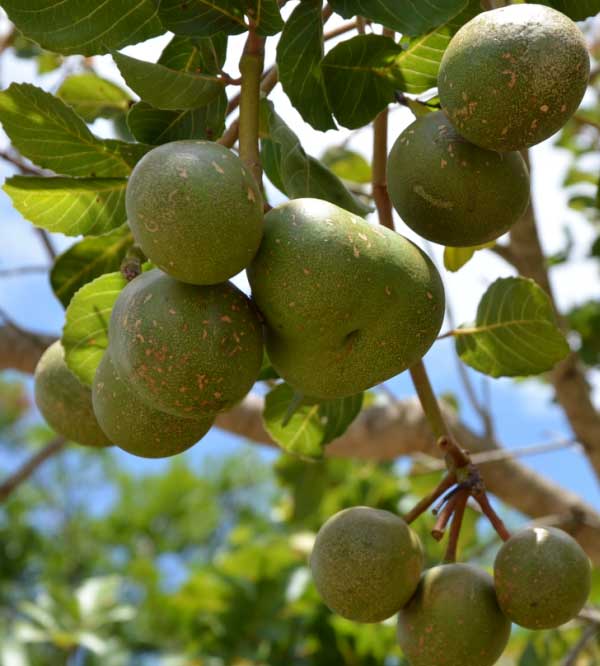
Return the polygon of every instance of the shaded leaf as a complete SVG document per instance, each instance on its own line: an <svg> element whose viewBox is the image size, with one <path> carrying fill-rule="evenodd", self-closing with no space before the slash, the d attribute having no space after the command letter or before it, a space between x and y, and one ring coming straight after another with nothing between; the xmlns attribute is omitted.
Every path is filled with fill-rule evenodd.
<svg viewBox="0 0 600 666"><path fill-rule="evenodd" d="M578 333L579 337L579 347L578 352L584 362L589 365L600 365L600 301L589 301L572 309L567 315L569 323L572 329Z"/></svg>
<svg viewBox="0 0 600 666"><path fill-rule="evenodd" d="M563 335L557 327L553 310L547 294L532 280L520 277L498 279L488 289L479 303L475 325L455 330L456 350L463 361L475 369L493 377L534 375L549 370L569 353L569 347Z"/></svg>
<svg viewBox="0 0 600 666"><path fill-rule="evenodd" d="M295 108L302 115L303 119L317 129L325 131L336 128L325 93L320 63L323 57L323 37L322 4L321 0L309 0L300 3L294 10L285 25L277 47L277 67L280 81L284 90Z"/></svg>
<svg viewBox="0 0 600 666"><path fill-rule="evenodd" d="M162 33L164 29L158 17L157 3L153 0L104 0L100 3L96 0L3 0L2 5L11 20L23 34L48 50L60 53L90 55L107 53L112 49L116 49L145 40Z"/></svg>
<svg viewBox="0 0 600 666"><path fill-rule="evenodd" d="M100 236L86 238L68 248L65 252L58 256L50 273L50 281L55 295L66 308L77 290L95 278L105 273L117 271L129 248L133 243L133 238L128 226L124 225L111 232Z"/></svg>
<svg viewBox="0 0 600 666"><path fill-rule="evenodd" d="M93 135L85 123L72 108L56 97L30 84L14 84L0 93L0 120L13 145L22 155L41 167L49 169L59 174L81 177L120 177L129 175L134 165L150 147L139 144L131 144L114 140L103 140Z"/></svg>
<svg viewBox="0 0 600 666"><path fill-rule="evenodd" d="M84 234L101 234L120 226L126 221L125 198L126 180L114 178L108 179L90 178L82 179L59 177L34 177L14 176L5 182L3 189L11 198L13 205L24 217L35 225L53 232L59 232L73 236Z"/></svg>
<svg viewBox="0 0 600 666"><path fill-rule="evenodd" d="M90 72L68 76L62 83L57 92L57 96L72 107L81 118L88 122L92 122L99 117L110 118L123 114L128 110L131 100L129 94L119 86Z"/></svg>
<svg viewBox="0 0 600 666"><path fill-rule="evenodd" d="M535 0L536 3L546 5L554 8L569 16L572 20L579 21L583 20L589 17L594 16L600 12L600 0Z"/></svg>
<svg viewBox="0 0 600 666"><path fill-rule="evenodd" d="M157 108L166 109L193 109L206 105L215 98L223 91L224 83L214 75L181 71L167 67L158 63L152 63L132 58L120 53L114 52L113 57L127 85L131 88L145 101Z"/></svg>
<svg viewBox="0 0 600 666"><path fill-rule="evenodd" d="M243 3L237 0L221 0L217 3L207 0L163 0L160 4L159 13L163 25L177 35L192 35L198 37L207 37L222 32L230 35L244 32L247 28L244 18Z"/></svg>
<svg viewBox="0 0 600 666"><path fill-rule="evenodd" d="M494 241L480 245L469 247L445 247L443 258L445 268L452 272L456 272L466 264L474 255L476 251L494 246L496 241Z"/></svg>
<svg viewBox="0 0 600 666"><path fill-rule="evenodd" d="M108 345L108 326L112 309L119 294L127 283L124 277L117 271L97 278L77 291L71 300L66 312L66 318L62 336L62 342L65 349L65 359L72 372L86 385L91 386L95 372Z"/></svg>
<svg viewBox="0 0 600 666"><path fill-rule="evenodd" d="M371 210L356 198L334 174L317 160L305 153L296 135L275 112L271 102L263 99L262 106L264 129L262 143L265 170L271 182L290 198L313 197L329 201L356 214L365 215Z"/></svg>
<svg viewBox="0 0 600 666"><path fill-rule="evenodd" d="M375 2L368 0L331 0L330 4L337 13L347 18L357 15L367 18L406 35L419 35L447 21L465 8L468 0L428 0L424 3L420 0L379 0Z"/></svg>
<svg viewBox="0 0 600 666"><path fill-rule="evenodd" d="M334 439L342 435L361 410L363 397L362 393L348 398L318 402L306 401L296 407L297 396L293 388L283 382L271 390L266 396L263 417L264 424L271 437L286 451L303 457L314 458L322 457L323 447ZM290 418L290 408L294 408Z"/></svg>
<svg viewBox="0 0 600 666"><path fill-rule="evenodd" d="M246 0L246 12L254 21L258 34L265 36L277 34L285 26L279 10L279 0Z"/></svg>

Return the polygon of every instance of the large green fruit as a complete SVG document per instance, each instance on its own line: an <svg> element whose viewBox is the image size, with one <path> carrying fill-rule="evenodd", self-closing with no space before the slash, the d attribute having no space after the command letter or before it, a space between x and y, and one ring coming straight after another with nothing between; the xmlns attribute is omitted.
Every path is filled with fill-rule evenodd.
<svg viewBox="0 0 600 666"><path fill-rule="evenodd" d="M314 582L325 603L334 611L349 619L361 622L380 622L392 616L410 599L418 584L424 561L423 551L418 537L401 518L387 511L360 506L341 511L333 516L321 527L315 542L310 561Z"/></svg>
<svg viewBox="0 0 600 666"><path fill-rule="evenodd" d="M315 199L296 199L271 210L265 217L265 234L258 254L247 271L255 300L267 323L267 352L273 366L290 385L308 397L334 398L352 395L379 383L403 371L423 356L438 335L444 313L444 290L438 271L422 251L405 238L385 228L374 225L330 203Z"/></svg>
<svg viewBox="0 0 600 666"><path fill-rule="evenodd" d="M247 297L231 283L200 287L182 283L155 269L140 275L126 286L114 305L109 327L109 343L112 359L118 371L149 406L176 416L198 418L225 409L244 397L258 376L263 357L262 328L258 315Z"/></svg>
<svg viewBox="0 0 600 666"><path fill-rule="evenodd" d="M589 595L591 583L591 568L589 560L579 544L562 530L549 527L531 528L520 531L503 544L496 557L494 568L495 583L499 602L504 613L515 623L530 629L545 629L558 627L576 616L584 605Z"/></svg>
<svg viewBox="0 0 600 666"><path fill-rule="evenodd" d="M425 571L414 596L398 615L398 635L399 643L412 666L490 666L498 660L507 644L510 633L510 622L500 610L496 597L492 577L484 571L474 566L465 564L445 564Z"/></svg>
<svg viewBox="0 0 600 666"><path fill-rule="evenodd" d="M546 6L531 4L519 4L482 13L463 26L452 39L442 59L438 80L441 103L459 132L472 142L485 148L501 151L519 150L538 143L552 135L562 127L579 106L586 89L590 68L589 56L584 38L577 26L563 14Z"/></svg>
<svg viewBox="0 0 600 666"><path fill-rule="evenodd" d="M396 210L405 222L422 237L447 246L474 246L493 240L507 231L524 213L529 201L530 185L527 167L519 152L498 153L478 147L458 134L444 113L440 111L419 118L398 137L389 155L387 169L387 179L390 196Z"/></svg>
<svg viewBox="0 0 600 666"><path fill-rule="evenodd" d="M112 444L99 426L93 411L91 390L80 382L67 366L64 357L64 349L60 341L55 341L42 355L35 370L35 401L46 421L57 433L74 442L84 445L96 447L110 446Z"/></svg>
<svg viewBox="0 0 600 666"><path fill-rule="evenodd" d="M149 258L161 269L181 281L200 285L220 283L244 269L258 250L262 234L263 200L252 175L234 153L219 144L205 141L176 141L159 146L147 153L136 165L129 179L126 194L126 205L129 222L136 241Z"/></svg>
<svg viewBox="0 0 600 666"><path fill-rule="evenodd" d="M117 372L111 359L109 350L104 355L96 372L92 390L93 408L99 424L111 441L129 453L146 458L158 458L170 456L183 452L201 439L209 430L214 420L214 416L207 416L203 419L182 418L161 412L150 407L140 400L133 389Z"/></svg>

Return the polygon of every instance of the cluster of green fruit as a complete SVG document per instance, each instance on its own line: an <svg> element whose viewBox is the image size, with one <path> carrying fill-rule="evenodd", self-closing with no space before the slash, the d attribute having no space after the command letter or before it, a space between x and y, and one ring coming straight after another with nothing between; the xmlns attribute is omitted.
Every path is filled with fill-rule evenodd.
<svg viewBox="0 0 600 666"><path fill-rule="evenodd" d="M517 4L479 14L459 30L444 53L438 77L439 95L443 110L420 117L399 136L390 153L388 163L388 187L395 208L406 223L421 236L435 242L455 247L484 245L505 233L521 217L528 205L530 188L528 169L519 151L541 142L559 130L577 109L586 90L590 69L590 61L584 38L577 25L560 12L542 5Z"/></svg>
<svg viewBox="0 0 600 666"><path fill-rule="evenodd" d="M380 622L398 613L398 641L413 666L464 666L468 664L491 666L501 655L509 639L511 622L530 629L544 629L557 627L575 617L582 608L589 594L591 583L591 568L589 560L577 542L562 530L548 527L527 528L517 533L504 543L496 556L493 579L485 570L469 564L448 563L423 571L424 558L420 539L401 518L389 512L366 507L354 507L340 512L328 520L318 533L311 556L311 568L317 589L328 606L343 617L360 622Z"/></svg>

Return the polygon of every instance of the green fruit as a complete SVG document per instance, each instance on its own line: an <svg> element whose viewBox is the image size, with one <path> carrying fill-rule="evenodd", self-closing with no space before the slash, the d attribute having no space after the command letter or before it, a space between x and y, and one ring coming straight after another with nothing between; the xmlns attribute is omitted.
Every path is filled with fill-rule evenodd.
<svg viewBox="0 0 600 666"><path fill-rule="evenodd" d="M219 144L206 141L176 141L159 146L147 153L136 165L129 179L126 194L126 205L129 222L136 241L148 257L161 269L181 281L200 285L221 283L244 269L254 256L259 246L262 234L263 202L260 192L252 175L234 153Z"/></svg>
<svg viewBox="0 0 600 666"><path fill-rule="evenodd" d="M112 444L99 426L93 411L91 390L80 382L66 365L63 346L59 340L48 347L40 359L35 370L35 401L46 421L56 432L67 439L80 444L95 447L104 447Z"/></svg>
<svg viewBox="0 0 600 666"><path fill-rule="evenodd" d="M475 566L464 564L445 564L425 571L414 596L398 615L398 642L412 666L490 666L497 661L507 644L510 633L510 622L502 613L498 605L491 576Z"/></svg>
<svg viewBox="0 0 600 666"><path fill-rule="evenodd" d="M359 506L341 511L333 516L321 527L315 542L310 561L314 582L325 603L335 612L349 619L361 622L380 622L394 615L410 598L416 589L423 567L424 557L419 538L401 518L387 511Z"/></svg>
<svg viewBox="0 0 600 666"><path fill-rule="evenodd" d="M529 201L530 185L527 167L519 152L501 154L481 148L467 141L457 133L443 112L435 112L419 118L398 137L389 155L387 169L387 178L389 193L395 208L406 224L421 236L443 245L459 247L480 245L495 239L507 231L524 214Z"/></svg>
<svg viewBox="0 0 600 666"><path fill-rule="evenodd" d="M109 343L112 359L118 372L126 378L141 400L153 408L181 417L201 418L227 408L244 397L255 381L261 368L263 352L261 323L249 299L231 283L200 287L179 282L158 270L151 270L140 275L126 286L114 305L109 327Z"/></svg>
<svg viewBox="0 0 600 666"><path fill-rule="evenodd" d="M203 419L194 419L177 417L154 409L143 403L125 380L118 374L110 357L110 350L104 354L96 372L92 390L93 408L99 424L110 440L129 453L146 458L159 458L175 455L188 449L202 438L209 430L214 420L214 416L208 416Z"/></svg>
<svg viewBox="0 0 600 666"><path fill-rule="evenodd" d="M438 271L422 251L405 238L385 228L374 225L330 203L314 199L296 199L271 210L265 217L265 234L258 254L247 270L255 301L267 323L267 352L274 368L297 391L314 398L336 398L356 394L401 372L421 358L436 338L444 316L444 290Z"/></svg>
<svg viewBox="0 0 600 666"><path fill-rule="evenodd" d="M558 627L576 616L584 605L590 592L591 580L591 566L588 558L577 542L562 530L549 527L531 528L520 531L503 544L496 557L494 568L495 583L499 602L504 613L515 623L530 629L545 629Z"/></svg>
<svg viewBox="0 0 600 666"><path fill-rule="evenodd" d="M470 141L487 149L502 151L520 150L538 143L551 136L563 126L578 107L586 90L590 69L589 56L584 38L577 26L563 14L549 7L533 4L519 4L482 13L463 26L452 39L442 59L438 79L441 103L458 131Z"/></svg>

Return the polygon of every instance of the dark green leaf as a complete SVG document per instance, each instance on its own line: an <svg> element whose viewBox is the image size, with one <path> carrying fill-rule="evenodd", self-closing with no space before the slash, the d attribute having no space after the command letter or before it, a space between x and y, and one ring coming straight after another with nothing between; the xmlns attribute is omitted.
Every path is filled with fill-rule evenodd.
<svg viewBox="0 0 600 666"><path fill-rule="evenodd" d="M325 131L336 127L331 114L325 92L320 64L323 57L323 37L322 4L321 0L306 0L297 6L285 25L277 47L277 67L281 84L297 111L302 115L303 119L317 129Z"/></svg>
<svg viewBox="0 0 600 666"><path fill-rule="evenodd" d="M584 20L589 17L594 16L600 12L600 0L533 0L538 4L548 5L560 11L576 21Z"/></svg>
<svg viewBox="0 0 600 666"><path fill-rule="evenodd" d="M128 226L124 225L111 232L100 236L86 238L75 244L58 256L50 273L50 281L55 295L66 308L75 292L87 283L105 273L117 271L128 249L133 244L133 238Z"/></svg>
<svg viewBox="0 0 600 666"><path fill-rule="evenodd" d="M548 295L532 280L519 277L496 280L488 289L479 303L475 325L455 330L455 340L457 352L464 362L479 371L494 377L534 375L549 370L569 353L569 346L556 324L554 313Z"/></svg>
<svg viewBox="0 0 600 666"><path fill-rule="evenodd" d="M120 87L105 79L100 78L94 73L90 72L68 76L57 91L57 96L72 107L81 118L88 122L92 122L100 117L111 118L124 113L128 110L131 100L129 94Z"/></svg>
<svg viewBox="0 0 600 666"><path fill-rule="evenodd" d="M244 19L243 2L236 0L221 0L217 3L212 0L162 0L160 5L159 14L163 24L167 29L178 35L192 35L196 37L209 37L221 32L228 34L238 34L245 31L247 27Z"/></svg>
<svg viewBox="0 0 600 666"><path fill-rule="evenodd" d="M206 105L218 96L225 84L214 75L199 73L190 73L169 68L161 64L145 62L116 52L112 54L126 83L145 101L157 108L178 110L183 109L193 109Z"/></svg>
<svg viewBox="0 0 600 666"><path fill-rule="evenodd" d="M365 17L403 34L408 35L419 35L447 21L465 8L468 0L428 0L424 3L420 0L379 0L375 3L371 0L331 0L330 4L337 13L347 18L357 15Z"/></svg>
<svg viewBox="0 0 600 666"><path fill-rule="evenodd" d="M258 33L264 36L273 35L281 31L284 25L279 9L279 0L246 0L246 12L254 21Z"/></svg>
<svg viewBox="0 0 600 666"><path fill-rule="evenodd" d="M286 451L304 457L317 458L322 456L324 446L343 434L361 410L363 395L361 394L342 399L317 402L303 403L296 407L296 393L287 383L278 385L266 395L263 417L265 427L273 439ZM290 413L292 405L294 408L290 418Z"/></svg>
<svg viewBox="0 0 600 666"><path fill-rule="evenodd" d="M118 49L130 44L140 42L162 33L164 29L158 17L157 2L152 0L78 0L3 0L2 5L11 20L23 34L49 50L65 54L75 54L90 55L106 53L113 49Z"/></svg>
<svg viewBox="0 0 600 666"><path fill-rule="evenodd" d="M102 140L93 135L85 123L72 109L61 100L33 85L13 83L10 87L0 93L0 120L13 145L24 156L40 166L61 174L79 177L127 177L135 164L149 148L141 144L131 144L114 140Z"/></svg>
<svg viewBox="0 0 600 666"><path fill-rule="evenodd" d="M264 100L262 104L263 121L265 125L262 143L265 170L270 180L290 198L313 197L329 201L359 215L365 215L370 209L351 194L338 177L314 158L307 155L303 149L296 135L275 112L271 102Z"/></svg>
<svg viewBox="0 0 600 666"><path fill-rule="evenodd" d="M571 310L567 315L569 323L572 329L578 333L579 337L579 347L578 351L583 361L589 365L600 365L600 301L588 301L588 302L578 306Z"/></svg>
<svg viewBox="0 0 600 666"><path fill-rule="evenodd" d="M125 192L127 181L123 179L81 179L57 177L50 178L15 176L5 182L3 189L11 198L13 205L24 217L35 225L53 232L59 232L72 236L83 234L102 234L122 225L126 221L125 202Z"/></svg>
<svg viewBox="0 0 600 666"><path fill-rule="evenodd" d="M518 666L542 666L545 662L541 660L533 643L529 641L520 657L518 662Z"/></svg>
<svg viewBox="0 0 600 666"><path fill-rule="evenodd" d="M126 286L126 280L120 273L115 272L102 275L78 290L71 300L66 311L66 320L63 330L62 341L65 351L65 358L68 366L81 382L88 386L92 384L96 369L108 345L108 325L113 306L121 291Z"/></svg>
<svg viewBox="0 0 600 666"><path fill-rule="evenodd" d="M200 73L216 74L220 73L225 62L227 47L227 36L221 33L211 37L192 39L186 37L176 36L166 45L157 63L168 68L193 74Z"/></svg>

